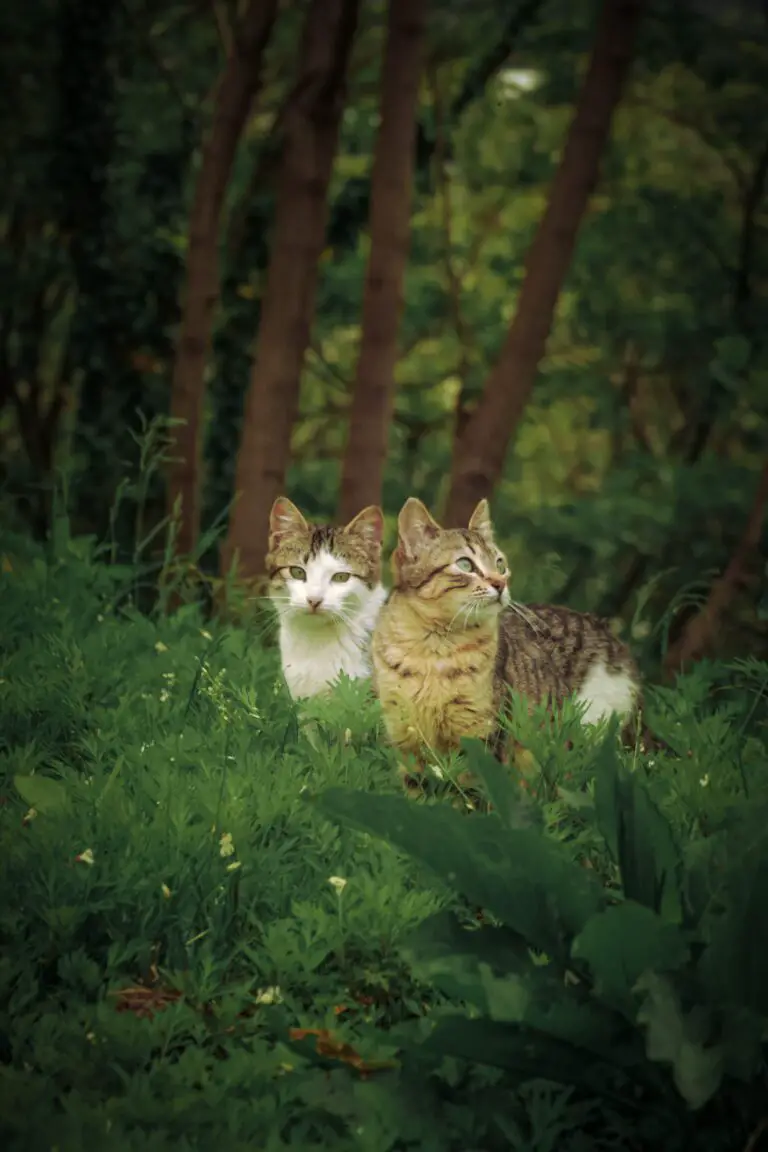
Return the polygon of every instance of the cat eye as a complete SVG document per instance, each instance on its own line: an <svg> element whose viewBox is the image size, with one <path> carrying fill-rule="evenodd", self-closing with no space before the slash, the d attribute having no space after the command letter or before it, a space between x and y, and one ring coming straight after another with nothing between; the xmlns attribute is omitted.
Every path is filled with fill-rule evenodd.
<svg viewBox="0 0 768 1152"><path fill-rule="evenodd" d="M467 573L475 571L475 566L471 559L467 557L462 557L455 561L455 566L460 570Z"/></svg>
<svg viewBox="0 0 768 1152"><path fill-rule="evenodd" d="M289 568L289 574L292 579L299 581L306 581L306 573L304 569L298 566L293 566Z"/></svg>
<svg viewBox="0 0 768 1152"><path fill-rule="evenodd" d="M506 564L503 558L499 557L496 562L496 567L500 574L506 572Z"/></svg>
<svg viewBox="0 0 768 1152"><path fill-rule="evenodd" d="M348 582L352 574L348 572L337 572L331 577L331 582L340 584Z"/></svg>

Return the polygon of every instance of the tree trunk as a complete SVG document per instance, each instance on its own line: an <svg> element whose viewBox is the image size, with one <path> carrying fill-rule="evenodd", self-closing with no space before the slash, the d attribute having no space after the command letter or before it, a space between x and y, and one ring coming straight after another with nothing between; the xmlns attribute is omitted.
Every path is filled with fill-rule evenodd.
<svg viewBox="0 0 768 1152"><path fill-rule="evenodd" d="M549 200L526 259L524 277L514 317L499 358L486 383L483 394L454 449L449 496L444 524L465 526L477 501L490 495L501 474L510 440L532 391L539 362L544 354L558 297L571 260L578 229L599 173L600 159L610 131L611 122L631 62L634 39L646 0L604 0L589 67L552 185Z"/></svg>
<svg viewBox="0 0 768 1152"><path fill-rule="evenodd" d="M398 353L398 337L403 301L403 281L408 259L411 202L419 86L421 77L426 21L427 0L389 0L388 33L381 83L381 118L371 175L370 251L363 295L361 344L354 387L347 444L342 467L339 519L345 524L363 507L380 502L394 397L394 376Z"/></svg>
<svg viewBox="0 0 768 1152"><path fill-rule="evenodd" d="M689 620L679 637L668 649L664 661L664 675L669 680L688 663L700 660L709 650L718 631L722 616L743 584L750 559L760 545L768 495L768 462L763 467L745 529L735 551L722 576L715 580L703 608Z"/></svg>
<svg viewBox="0 0 768 1152"><path fill-rule="evenodd" d="M248 389L236 470L235 501L221 555L222 573L228 573L235 561L239 577L249 579L262 573L267 543L269 509L282 489L290 451L290 437L298 403L301 370L310 338L319 261L325 240L327 196L346 90L346 73L358 18L359 0L312 0L302 38L298 81L286 115L284 148L277 190L274 228L257 347Z"/></svg>
<svg viewBox="0 0 768 1152"><path fill-rule="evenodd" d="M173 429L175 459L168 469L167 508L170 515L179 501L181 518L175 544L178 554L189 554L197 544L200 523L201 487L200 472L205 392L205 374L214 312L219 294L219 224L223 201L239 143L252 103L261 81L262 59L277 12L277 0L251 0L216 92L212 123L204 148L190 216L185 297L172 377L170 416L184 422Z"/></svg>

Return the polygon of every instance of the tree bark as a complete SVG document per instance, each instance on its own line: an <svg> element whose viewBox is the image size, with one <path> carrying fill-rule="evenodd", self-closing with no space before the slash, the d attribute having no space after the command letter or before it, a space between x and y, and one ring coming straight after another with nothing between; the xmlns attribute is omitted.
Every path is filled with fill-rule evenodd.
<svg viewBox="0 0 768 1152"><path fill-rule="evenodd" d="M184 305L172 376L170 416L183 422L173 429L174 457L167 477L167 511L172 514L178 500L180 507L180 521L175 543L177 554L188 554L196 546L200 524L201 502L201 467L206 369L214 312L219 296L219 228L222 206L241 135L261 80L263 54L270 36L278 5L277 0L251 0L216 92L212 124L204 148L190 216Z"/></svg>
<svg viewBox="0 0 768 1152"><path fill-rule="evenodd" d="M700 612L691 618L677 639L668 649L664 661L665 678L670 679L687 664L699 660L707 653L717 632L723 614L743 583L750 558L759 548L768 497L768 462L763 467L745 529L733 555L722 576L714 581L706 602Z"/></svg>
<svg viewBox="0 0 768 1152"><path fill-rule="evenodd" d="M427 0L389 0L388 33L381 83L381 118L372 167L370 227L371 245L363 295L361 344L352 398L348 438L343 460L339 514L342 524L352 519L363 506L380 503L395 388L394 374L398 356L398 338L403 302L403 282L407 264L410 238L410 218L419 86L423 63Z"/></svg>
<svg viewBox="0 0 768 1152"><path fill-rule="evenodd" d="M302 38L298 84L286 112L285 141L277 190L275 220L257 347L249 383L236 469L235 500L221 554L222 571L228 574L234 563L239 577L249 579L262 574L267 539L269 510L282 489L290 451L290 437L298 405L301 369L310 340L319 260L324 245L327 214L327 193L335 154L346 89L346 74L358 18L359 0L312 0Z"/></svg>
<svg viewBox="0 0 768 1152"><path fill-rule="evenodd" d="M630 67L635 36L647 0L604 0L589 66L552 186L548 203L528 253L517 308L498 361L489 375L481 398L454 447L450 487L444 524L465 525L478 501L490 495L501 474L510 440L532 391L538 366L546 347L558 297L571 260L577 233L598 177L600 161L610 130L612 118Z"/></svg>

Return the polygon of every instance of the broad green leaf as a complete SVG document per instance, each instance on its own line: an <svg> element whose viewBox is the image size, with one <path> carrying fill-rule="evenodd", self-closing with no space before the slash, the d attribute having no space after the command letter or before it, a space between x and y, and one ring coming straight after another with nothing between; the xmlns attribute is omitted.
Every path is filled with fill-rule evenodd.
<svg viewBox="0 0 768 1152"><path fill-rule="evenodd" d="M718 1003L731 1006L742 1005L764 1019L768 1018L768 983L766 979L766 958L768 954L768 904L766 897L768 882L768 860L754 858L764 842L758 840L751 858L741 862L725 893L727 904L725 912L709 925L710 942L701 959L700 970L710 995Z"/></svg>
<svg viewBox="0 0 768 1152"><path fill-rule="evenodd" d="M530 950L519 934L505 927L466 928L451 912L440 912L429 917L407 936L400 950L419 979L435 983L447 995L469 1001L485 1012L489 1011L486 993L479 975L481 965L490 972L516 976L533 968Z"/></svg>
<svg viewBox="0 0 768 1152"><path fill-rule="evenodd" d="M634 1017L633 988L638 978L646 971L666 971L679 968L688 958L688 947L676 926L665 922L647 907L630 900L595 914L572 944L573 959L586 961L593 977L595 994L603 1000Z"/></svg>
<svg viewBox="0 0 768 1152"><path fill-rule="evenodd" d="M49 777L34 775L35 776L18 775L14 777L14 785L24 801L43 815L67 811L70 806L70 799L62 783Z"/></svg>
<svg viewBox="0 0 768 1152"><path fill-rule="evenodd" d="M638 990L646 994L637 1018L646 1027L646 1052L650 1060L672 1065L673 1077L677 1089L692 1109L699 1109L713 1096L719 1087L723 1076L723 1053L719 1046L704 1047L697 1021L693 1016L686 1018L683 1014L677 993L668 978L649 972L641 977L637 984Z"/></svg>
<svg viewBox="0 0 768 1152"><path fill-rule="evenodd" d="M443 1056L449 1055L475 1063L514 1072L521 1080L541 1078L587 1090L591 1094L611 1094L611 1088L623 1080L623 1072L614 1065L592 1059L585 1060L583 1051L567 1042L539 1033L534 1029L515 1024L455 1015L440 1018L431 1034L422 1042L421 1050Z"/></svg>
<svg viewBox="0 0 768 1152"><path fill-rule="evenodd" d="M573 863L562 845L549 840L537 829L507 829L495 815L466 817L443 806L422 807L400 797L371 795L333 788L313 800L321 811L332 818L389 841L431 868L444 882L498 917L533 946L564 962L568 955L570 940L580 931L589 918L603 906L604 894L596 877Z"/></svg>
<svg viewBox="0 0 768 1152"><path fill-rule="evenodd" d="M509 769L502 765L488 750L482 741L473 739L463 739L461 744L466 756L468 769L480 775L486 786L494 811L505 826L511 829L531 827L540 819L540 810L527 799L521 789L514 784Z"/></svg>
<svg viewBox="0 0 768 1152"><path fill-rule="evenodd" d="M668 824L655 805L638 774L628 773L617 761L615 720L610 726L596 758L595 808L598 827L620 869L625 896L676 921L682 918L682 899L680 889L681 858Z"/></svg>
<svg viewBox="0 0 768 1152"><path fill-rule="evenodd" d="M587 987L570 975L566 976L552 964L535 960L518 935L508 929L486 926L476 929L464 928L453 914L443 912L428 918L407 937L402 949L414 972L421 979L435 983L445 994L472 1003L490 1020L520 1023L625 1066L639 1066L644 1059L642 1046L618 1016L593 998Z"/></svg>

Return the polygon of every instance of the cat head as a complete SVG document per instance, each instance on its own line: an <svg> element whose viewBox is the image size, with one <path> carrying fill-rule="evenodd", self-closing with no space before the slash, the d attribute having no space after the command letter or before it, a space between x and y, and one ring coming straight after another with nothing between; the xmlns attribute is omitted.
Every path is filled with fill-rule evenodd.
<svg viewBox="0 0 768 1152"><path fill-rule="evenodd" d="M466 529L445 529L438 524L421 501L409 497L398 517L398 543L392 559L395 588L418 601L432 619L465 624L481 616L496 615L509 601L507 586L509 570L507 560L494 541L488 503L485 499L478 503Z"/></svg>
<svg viewBox="0 0 768 1152"><path fill-rule="evenodd" d="M285 497L277 497L270 514L269 543L266 566L270 581L270 594L280 614L294 615L311 623L312 627L346 619L366 600L369 593L380 582L383 515L378 507L368 506L344 527L317 526L308 523L293 503Z"/></svg>

